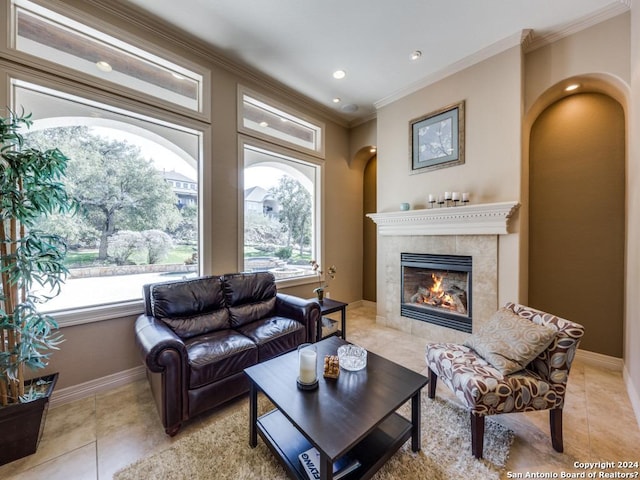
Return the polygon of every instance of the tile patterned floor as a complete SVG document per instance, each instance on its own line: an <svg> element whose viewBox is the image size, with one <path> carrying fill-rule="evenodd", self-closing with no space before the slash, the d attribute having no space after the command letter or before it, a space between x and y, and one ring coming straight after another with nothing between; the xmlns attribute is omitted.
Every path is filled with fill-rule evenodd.
<svg viewBox="0 0 640 480"><path fill-rule="evenodd" d="M37 454L0 467L0 478L7 480L110 479L117 470L140 458L169 447L173 442L219 415L224 415L245 401L247 397L190 421L174 439L166 436L161 426L146 381L138 381L111 391L51 409L48 416L44 433ZM595 367L576 361L570 375L564 415L564 454L559 454L552 449L548 429L548 412L537 412L491 417L512 429L516 434L504 478L526 478L526 473L535 473L562 472L611 473L619 469L598 470L581 470L574 467L575 462L622 461L640 461L640 430L627 396L621 373ZM375 324L375 309L365 306L348 309L348 340L426 375L424 360L424 340ZM446 387L439 383L437 394L455 400Z"/></svg>

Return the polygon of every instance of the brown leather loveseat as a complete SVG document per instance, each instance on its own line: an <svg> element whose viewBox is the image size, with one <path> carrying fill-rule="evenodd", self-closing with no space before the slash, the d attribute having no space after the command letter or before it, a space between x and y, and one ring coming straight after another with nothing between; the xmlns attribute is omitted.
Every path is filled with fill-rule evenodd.
<svg viewBox="0 0 640 480"><path fill-rule="evenodd" d="M315 341L316 322L320 320L320 308L316 302L278 293L273 275L267 272L201 277L194 279L148 285L144 287L145 313L136 320L135 329L136 342L145 365L152 392L166 433L172 436L176 434L184 421L206 410L219 405L248 391L249 383L242 369L294 349L302 343Z"/></svg>

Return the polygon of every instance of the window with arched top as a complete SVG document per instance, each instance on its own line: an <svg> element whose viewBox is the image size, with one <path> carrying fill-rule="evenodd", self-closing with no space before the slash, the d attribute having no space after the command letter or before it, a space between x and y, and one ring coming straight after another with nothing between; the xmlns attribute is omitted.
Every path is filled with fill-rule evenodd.
<svg viewBox="0 0 640 480"><path fill-rule="evenodd" d="M287 284L318 279L318 272L312 269L312 260L321 263L322 252L321 243L322 234L321 213L322 174L324 151L324 124L240 85L238 89L238 130L240 134L240 149L242 172L243 209L240 213L242 226L241 269L245 271L268 271L274 274L278 282Z"/></svg>
<svg viewBox="0 0 640 480"><path fill-rule="evenodd" d="M199 274L199 231L198 192L177 187L188 182L198 185L202 137L201 131L33 83L12 79L11 86L14 110L32 113L33 126L23 133L26 145L42 149L57 148L69 159L67 174L63 181L67 189L78 201L81 208L75 215L59 214L42 219L37 228L63 236L68 247L65 263L69 274L60 294L40 307L46 312L65 312L81 309L139 303L143 284L176 278L195 276Z"/></svg>
<svg viewBox="0 0 640 480"><path fill-rule="evenodd" d="M244 163L243 259L242 270L247 271L271 271L278 281L304 278L315 274L311 269L310 261L319 258L320 242L319 199L320 165L299 154L293 156L274 146L264 145L259 146L250 139L244 139L242 152Z"/></svg>

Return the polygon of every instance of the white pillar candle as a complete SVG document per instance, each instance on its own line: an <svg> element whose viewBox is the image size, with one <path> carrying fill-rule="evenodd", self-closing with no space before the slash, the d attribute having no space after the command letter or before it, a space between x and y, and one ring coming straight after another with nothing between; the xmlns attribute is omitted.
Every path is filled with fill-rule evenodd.
<svg viewBox="0 0 640 480"><path fill-rule="evenodd" d="M462 201L464 202L468 202L469 200L469 193L467 192L463 192L462 195Z"/></svg>
<svg viewBox="0 0 640 480"><path fill-rule="evenodd" d="M444 199L447 200L451 200L451 192L444 192Z"/></svg>
<svg viewBox="0 0 640 480"><path fill-rule="evenodd" d="M460 193L458 192L452 192L452 200L455 201L459 201L460 199Z"/></svg>
<svg viewBox="0 0 640 480"><path fill-rule="evenodd" d="M314 383L316 380L316 374L317 352L310 348L305 348L299 351L299 357L300 369L299 376L300 382L308 384Z"/></svg>
<svg viewBox="0 0 640 480"><path fill-rule="evenodd" d="M428 197L428 201L431 203L435 202L435 196L433 194L429 194Z"/></svg>

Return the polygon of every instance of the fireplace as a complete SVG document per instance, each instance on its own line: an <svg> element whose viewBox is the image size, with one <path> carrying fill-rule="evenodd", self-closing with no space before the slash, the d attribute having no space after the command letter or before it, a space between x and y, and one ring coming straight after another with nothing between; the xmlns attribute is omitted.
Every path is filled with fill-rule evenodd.
<svg viewBox="0 0 640 480"><path fill-rule="evenodd" d="M472 329L472 256L401 253L401 296L400 307L402 316L470 333Z"/></svg>

